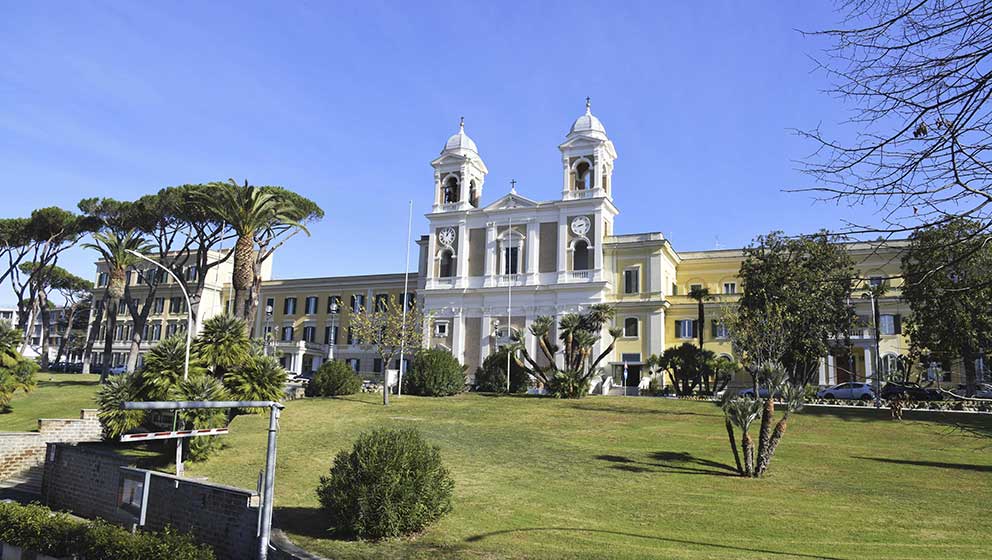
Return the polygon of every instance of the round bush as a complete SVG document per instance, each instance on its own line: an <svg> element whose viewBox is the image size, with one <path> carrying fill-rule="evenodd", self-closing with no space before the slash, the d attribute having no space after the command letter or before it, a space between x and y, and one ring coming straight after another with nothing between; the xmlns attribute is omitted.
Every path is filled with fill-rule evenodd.
<svg viewBox="0 0 992 560"><path fill-rule="evenodd" d="M507 393L506 378L507 354L505 349L501 349L485 358L482 367L476 371L476 383L479 391L503 393ZM511 360L510 367L510 393L517 393L526 392L530 384L530 379L527 373L516 362Z"/></svg>
<svg viewBox="0 0 992 560"><path fill-rule="evenodd" d="M403 390L408 394L427 396L447 396L456 394L463 391L466 384L465 369L449 351L442 349L424 349L417 352L408 372L404 376Z"/></svg>
<svg viewBox="0 0 992 560"><path fill-rule="evenodd" d="M448 471L442 464L438 447L427 443L416 429L387 429L382 428L361 434L350 451L341 451L335 458L329 475L321 477L317 492L318 497L329 518L331 528L341 534L372 540L401 536L421 531L450 511L454 483Z"/></svg>
<svg viewBox="0 0 992 560"><path fill-rule="evenodd" d="M312 396L328 396L349 395L358 393L362 387L362 379L344 362L331 360L322 363L307 387L307 395Z"/></svg>

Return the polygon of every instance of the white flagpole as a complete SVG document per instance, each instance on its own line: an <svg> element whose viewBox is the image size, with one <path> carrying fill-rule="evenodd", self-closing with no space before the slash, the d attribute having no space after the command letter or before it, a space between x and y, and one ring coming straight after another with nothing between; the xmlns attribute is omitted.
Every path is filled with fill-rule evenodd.
<svg viewBox="0 0 992 560"><path fill-rule="evenodd" d="M508 316L507 327L507 334L508 340L512 333L512 286L513 278L510 272L512 270L509 257L511 252L510 245L512 238L512 218L508 217L507 245L505 251L506 256L505 258L507 270L508 286L508 303L507 312ZM510 392L511 346L507 345L507 394L511 393Z"/></svg>
<svg viewBox="0 0 992 560"><path fill-rule="evenodd" d="M406 320L408 304L408 291L409 269L410 250L412 230L413 203L410 199L409 204L408 229L408 234L406 246L406 264L404 270L404 291L402 295L402 314L401 341L399 365L399 370L397 376L397 398L401 395L402 378L404 370L404 366L406 327Z"/></svg>

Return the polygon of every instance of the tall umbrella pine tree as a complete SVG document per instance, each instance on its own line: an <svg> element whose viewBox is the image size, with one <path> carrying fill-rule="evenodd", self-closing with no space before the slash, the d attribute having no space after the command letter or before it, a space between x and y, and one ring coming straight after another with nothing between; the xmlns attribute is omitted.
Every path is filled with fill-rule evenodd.
<svg viewBox="0 0 992 560"><path fill-rule="evenodd" d="M247 181L241 186L231 179L225 183L211 183L212 188L202 190L191 194L196 201L222 221L228 224L237 238L234 248L232 283L234 290L233 314L250 325L257 305L257 298L261 280L259 273L262 263L290 238L301 231L310 235L304 223L322 218L324 213L314 202L284 188L267 186L259 187L249 185Z"/></svg>
<svg viewBox="0 0 992 560"><path fill-rule="evenodd" d="M126 270L138 263L139 259L129 251L143 253L148 251L148 244L138 232L131 230L122 233L114 231L98 232L92 235L93 243L84 243L84 247L96 250L104 261L107 267L108 280L105 292L105 337L101 373L101 383L105 382L112 362L112 347L115 333L118 310L125 291Z"/></svg>

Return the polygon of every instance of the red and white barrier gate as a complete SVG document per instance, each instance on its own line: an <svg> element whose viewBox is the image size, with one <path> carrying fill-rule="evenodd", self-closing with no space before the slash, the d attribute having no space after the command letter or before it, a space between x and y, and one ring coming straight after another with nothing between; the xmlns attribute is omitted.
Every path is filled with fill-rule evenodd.
<svg viewBox="0 0 992 560"><path fill-rule="evenodd" d="M122 435L120 441L124 442L145 441L167 439L188 438L193 437L204 436L223 435L228 433L228 428L223 428L197 429L192 430L170 431L143 433L128 434Z"/></svg>

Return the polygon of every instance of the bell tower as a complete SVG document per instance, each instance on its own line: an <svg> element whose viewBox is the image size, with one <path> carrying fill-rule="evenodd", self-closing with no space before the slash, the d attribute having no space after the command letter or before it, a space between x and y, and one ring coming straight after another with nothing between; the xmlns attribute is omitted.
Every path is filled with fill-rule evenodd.
<svg viewBox="0 0 992 560"><path fill-rule="evenodd" d="M440 155L431 164L434 169L435 197L433 212L441 212L465 210L479 207L485 178L488 172L475 143L464 131L464 118L461 118L458 133L449 137Z"/></svg>
<svg viewBox="0 0 992 560"><path fill-rule="evenodd" d="M591 113L591 101L587 96L585 113L575 120L565 140L559 147L562 154L563 170L563 183L562 200L568 200L603 197L612 200L612 175L614 162L617 156L613 143L608 137L601 121Z"/></svg>

